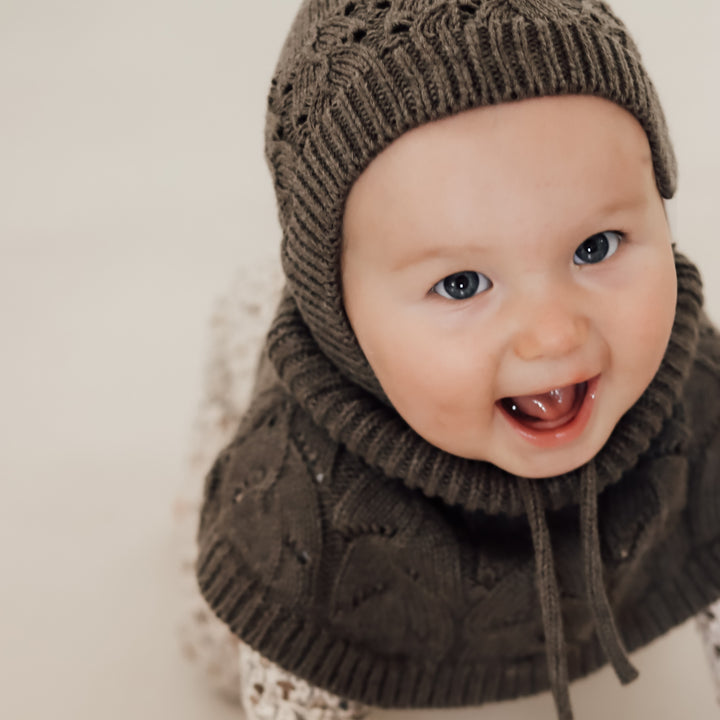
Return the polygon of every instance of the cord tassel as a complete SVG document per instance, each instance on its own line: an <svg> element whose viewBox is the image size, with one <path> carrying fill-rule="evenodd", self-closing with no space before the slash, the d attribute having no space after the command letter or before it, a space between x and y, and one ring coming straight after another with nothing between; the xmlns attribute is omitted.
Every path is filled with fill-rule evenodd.
<svg viewBox="0 0 720 720"><path fill-rule="evenodd" d="M559 720L574 720L570 701L567 663L559 591L555 572L551 542L544 509L537 485L522 477L520 483L531 531L536 561L536 582L540 600L545 636L548 671L551 688Z"/></svg>
<svg viewBox="0 0 720 720"><path fill-rule="evenodd" d="M626 684L637 678L639 674L636 668L631 664L622 640L618 632L603 582L603 569L598 530L597 495L596 488L597 474L595 463L591 461L582 472L581 529L584 572L589 604L594 618L596 629L601 646L622 684Z"/></svg>

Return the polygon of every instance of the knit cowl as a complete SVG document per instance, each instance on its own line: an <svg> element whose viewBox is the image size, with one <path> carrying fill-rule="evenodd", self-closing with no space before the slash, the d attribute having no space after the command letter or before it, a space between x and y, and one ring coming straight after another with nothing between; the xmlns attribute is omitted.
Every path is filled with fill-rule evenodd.
<svg viewBox="0 0 720 720"><path fill-rule="evenodd" d="M443 671L441 659L422 681L414 677L409 660L391 659L378 654L355 672L386 672L400 684L411 683L415 689L410 695L393 694L387 686L359 689L351 672L346 676L335 668L307 673L307 658L337 651L336 641L320 642L298 663L261 641L256 647L285 668L348 698L385 706L465 705L520 696L551 687L561 720L572 718L567 684L609 661L623 684L637 677L615 618L620 610L632 650L700 610L715 598L720 582L719 566L697 588L697 595L686 589L676 598L649 599L649 578L642 562L663 563L672 576L689 557L673 551L677 564L663 551L678 528L688 499L688 410L682 398L697 359L700 334L711 335L718 356L717 336L701 317L700 278L693 264L677 253L678 297L675 324L663 362L649 388L620 421L602 451L587 464L562 476L538 479L515 477L488 463L464 459L441 451L420 438L384 400L344 379L340 371L322 354L289 295L283 299L269 335L266 349L274 379L257 398L264 411L279 386L302 411L295 430L298 451L313 493L320 493L347 471L338 457L348 453L364 470L349 472L362 485L367 474L373 475L373 491L349 487L332 507L326 499L319 503L332 518L329 523L350 545L329 574L352 589L332 587L329 595L348 594L351 607L360 608L375 594L398 593L398 604L411 589L399 581L404 571L377 574L368 559L353 569L353 542L378 538L388 549L401 542L407 551L437 553L429 544L400 537L402 525L417 523L414 540L423 528L416 504L444 507L443 525L459 522L463 532L442 539L460 554L487 549L487 544L516 544L518 558L508 552L483 563L491 578L503 577L524 558L524 611L503 604L503 592L519 591L517 577L505 590L488 581L487 599L481 605L499 628L478 626L473 638L467 616L459 636L440 655L466 684L463 689L434 687ZM243 447L261 441L248 423L209 475L210 481L247 487L254 460L242 457ZM476 685L469 684L474 666L458 667L469 643L494 647L498 628L505 654L474 668ZM378 628L360 628L371 619L360 611L350 635L356 641L376 643L396 618L371 615ZM290 544L308 562L323 553L324 539ZM457 564L447 558L433 571L452 573ZM245 625L238 635L251 643L256 638L252 627ZM418 625L442 621L427 608ZM462 579L434 577L433 585L462 584ZM480 613L459 602L453 612ZM553 545L548 517L561 538ZM563 617L573 625L569 640L565 637ZM608 576L615 594L611 603L605 587ZM515 622L522 632L502 634ZM317 464L319 456L335 458L334 462ZM295 512L302 514L306 503L298 502ZM490 686L487 674L500 674ZM396 497L396 483L407 490ZM520 539L527 534L530 545L523 547ZM660 584L668 580L660 575L651 581ZM338 606L329 610L337 621ZM688 549L686 538L676 548ZM554 547L563 554L558 564ZM570 587L559 587L559 576ZM208 508L205 534L211 522ZM446 654L453 645L456 657Z"/></svg>
<svg viewBox="0 0 720 720"><path fill-rule="evenodd" d="M675 252L678 293L675 321L663 361L649 387L620 420L602 450L586 465L554 478L519 478L491 464L446 453L418 436L388 402L351 329L341 301L340 261L343 206L351 186L374 157L405 131L463 110L546 95L591 94L613 101L636 116L649 140L658 192L667 199L674 194L677 169L662 110L635 46L621 22L597 0L440 0L349 2L310 0L303 2L283 48L268 99L266 151L278 200L286 289L269 330L253 398L232 442L222 451L208 473L199 533L198 581L207 602L240 638L288 671L346 698L384 707L457 707L519 697L551 689L560 720L572 719L568 684L609 662L623 684L638 675L627 656L720 597L720 337L703 314L700 276L693 264Z"/></svg>
<svg viewBox="0 0 720 720"><path fill-rule="evenodd" d="M207 602L240 638L286 670L346 698L384 707L450 707L475 705L552 690L560 719L571 718L568 683L610 662L623 683L637 675L626 655L694 615L720 596L720 411L716 398L720 397L720 337L702 313L698 270L677 254L678 296L675 324L662 365L645 393L620 421L602 451L587 464L563 476L539 479L517 478L489 464L449 455L419 438L383 400L347 380L321 352L289 295L282 300L268 338L255 396L232 442L221 452L207 476L199 535L198 580Z"/></svg>

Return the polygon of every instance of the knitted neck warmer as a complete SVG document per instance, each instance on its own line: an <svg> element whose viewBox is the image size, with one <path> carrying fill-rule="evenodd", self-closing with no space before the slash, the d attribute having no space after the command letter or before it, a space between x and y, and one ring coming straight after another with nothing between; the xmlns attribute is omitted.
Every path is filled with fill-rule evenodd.
<svg viewBox="0 0 720 720"><path fill-rule="evenodd" d="M602 648L623 684L637 677L617 630L603 584L603 570L598 533L598 494L633 468L672 414L693 361L698 338L699 317L702 302L700 277L695 266L676 252L678 291L676 316L668 348L655 378L640 399L621 419L601 452L589 463L564 475L534 480L513 476L490 464L465 459L446 453L423 440L381 399L346 379L323 353L309 331L289 294L285 296L268 337L267 351L282 383L294 398L329 435L390 478L396 478L429 496L470 511L481 510L489 515L526 515L531 529L536 561L536 579L545 631L549 677L560 720L572 719L558 587L545 512L575 506L580 508L583 565L588 599Z"/></svg>

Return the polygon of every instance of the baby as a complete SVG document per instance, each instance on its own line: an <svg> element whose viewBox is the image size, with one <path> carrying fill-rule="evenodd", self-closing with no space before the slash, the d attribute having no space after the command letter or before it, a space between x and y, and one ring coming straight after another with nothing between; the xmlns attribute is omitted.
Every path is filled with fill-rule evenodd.
<svg viewBox="0 0 720 720"><path fill-rule="evenodd" d="M270 91L266 149L278 199L286 289L269 331L250 407L207 476L198 539L197 577L206 602L241 640L245 661L255 653L287 673L286 694L302 679L324 718L363 714L363 707L459 707L552 691L559 720L572 719L568 684L609 662L624 684L638 675L628 655L720 598L720 336L703 314L699 274L673 246L663 203L675 192L675 161L661 106L627 30L604 3L593 0L366 0L308 0L303 3L282 52ZM256 685L252 702L262 704L263 684Z"/></svg>

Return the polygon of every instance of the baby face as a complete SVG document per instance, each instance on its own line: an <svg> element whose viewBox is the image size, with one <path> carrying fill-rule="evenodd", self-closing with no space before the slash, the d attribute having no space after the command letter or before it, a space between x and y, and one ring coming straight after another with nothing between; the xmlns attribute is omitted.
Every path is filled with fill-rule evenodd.
<svg viewBox="0 0 720 720"><path fill-rule="evenodd" d="M546 477L567 472L587 462L602 448L621 416L638 400L659 368L673 325L677 287L669 229L655 182L647 137L635 117L609 101L584 95L536 99L473 110L410 130L377 156L353 186L345 206L342 273L344 302L351 326L386 395L400 415L425 440L446 451L466 458L488 461L512 473L527 477Z"/></svg>

